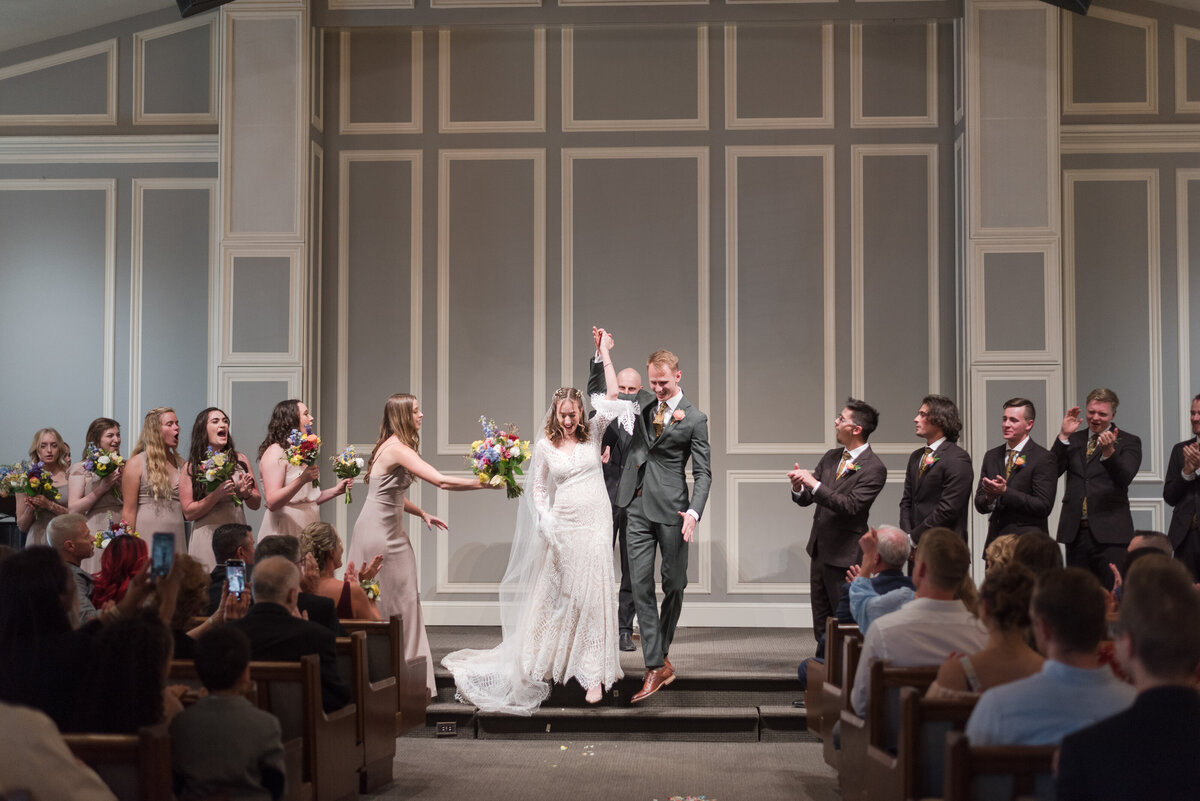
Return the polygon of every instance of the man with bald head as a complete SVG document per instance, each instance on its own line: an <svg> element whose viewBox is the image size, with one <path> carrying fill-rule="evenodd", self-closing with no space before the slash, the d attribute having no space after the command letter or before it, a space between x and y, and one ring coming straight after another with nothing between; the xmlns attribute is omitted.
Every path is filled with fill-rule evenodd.
<svg viewBox="0 0 1200 801"><path fill-rule="evenodd" d="M256 661L296 661L308 654L317 654L320 661L322 699L324 710L328 712L341 708L350 700L350 691L337 666L334 635L326 628L301 617L297 605L300 592L300 573L296 565L284 557L272 556L256 562L252 577L253 603L245 617L230 623L243 631L250 640L252 659Z"/></svg>
<svg viewBox="0 0 1200 801"><path fill-rule="evenodd" d="M71 571L76 585L78 602L74 624L76 628L98 617L99 613L92 601L94 582L93 576L81 568L82 563L93 555L95 548L94 539L84 516L77 514L66 514L55 517L50 521L47 531L48 544L55 550Z"/></svg>
<svg viewBox="0 0 1200 801"><path fill-rule="evenodd" d="M628 557L626 532L627 534L628 508L618 506L617 497L622 469L632 437L615 419L607 428L602 439L603 473L612 509L614 546L619 546L621 569L618 610L619 649L623 651L635 651L632 637L635 608ZM643 386L640 373L634 368L626 367L617 374L618 391L622 394L636 396Z"/></svg>

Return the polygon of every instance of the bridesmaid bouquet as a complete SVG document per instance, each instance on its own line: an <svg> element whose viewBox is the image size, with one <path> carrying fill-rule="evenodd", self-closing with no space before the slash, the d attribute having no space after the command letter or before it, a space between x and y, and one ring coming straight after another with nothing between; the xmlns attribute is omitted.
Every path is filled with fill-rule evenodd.
<svg viewBox="0 0 1200 801"><path fill-rule="evenodd" d="M14 465L10 474L5 480L16 492L25 494L30 497L42 496L52 501L57 501L61 499L61 492L54 486L51 474L46 470L43 462L39 461L33 463L23 462L19 465Z"/></svg>
<svg viewBox="0 0 1200 801"><path fill-rule="evenodd" d="M119 536L129 536L141 538L139 534L133 530L131 525L125 521L114 521L111 514L108 514L109 526L107 529L95 532L94 542L97 550L103 550L110 544L112 540Z"/></svg>
<svg viewBox="0 0 1200 801"><path fill-rule="evenodd" d="M529 458L530 442L519 440L519 432L516 426L510 424L506 430L500 430L492 420L481 415L480 421L484 435L483 439L473 442L468 457L474 473L481 482L493 485L506 484L508 498L518 498L523 491L516 481L516 476L523 475L520 465Z"/></svg>
<svg viewBox="0 0 1200 801"><path fill-rule="evenodd" d="M233 477L239 466L236 455L225 451L215 452L210 445L206 450L205 458L196 468L198 482L203 484L208 492L212 492L225 481ZM242 499L235 494L233 500L236 506L241 507L243 503Z"/></svg>
<svg viewBox="0 0 1200 801"><path fill-rule="evenodd" d="M364 459L356 456L355 446L349 445L338 455L330 458L334 466L334 474L339 479L354 478L360 475L365 465ZM352 502L351 492L348 487L344 495L344 503L348 505Z"/></svg>
<svg viewBox="0 0 1200 801"><path fill-rule="evenodd" d="M0 498L7 498L13 494L22 492L25 473L28 465L24 462L0 468Z"/></svg>
<svg viewBox="0 0 1200 801"><path fill-rule="evenodd" d="M83 466L85 471L90 472L102 479L110 475L123 466L125 461L116 451L104 451L94 444L87 444ZM121 498L118 486L113 488L110 493L116 498Z"/></svg>
<svg viewBox="0 0 1200 801"><path fill-rule="evenodd" d="M317 435L313 434L310 427L305 434L293 428L288 437L289 446L286 450L286 459L293 466L308 466L314 463L318 457L321 440ZM319 480L313 479L312 487L320 487Z"/></svg>

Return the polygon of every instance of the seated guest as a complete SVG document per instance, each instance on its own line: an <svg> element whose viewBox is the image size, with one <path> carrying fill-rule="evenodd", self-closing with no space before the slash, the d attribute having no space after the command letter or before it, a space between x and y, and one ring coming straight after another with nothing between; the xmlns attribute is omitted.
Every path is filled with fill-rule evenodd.
<svg viewBox="0 0 1200 801"><path fill-rule="evenodd" d="M76 596L77 604L73 624L78 627L97 617L99 613L93 602L94 578L80 567L83 562L91 557L95 549L93 535L88 529L86 518L77 514L62 514L51 519L46 532L49 544L58 554L71 571L77 590Z"/></svg>
<svg viewBox="0 0 1200 801"><path fill-rule="evenodd" d="M1143 558L1129 570L1118 624L1117 655L1132 677L1138 694L1130 708L1063 738L1059 757L1057 787L1060 801L1102 801L1141 798L1169 801L1195 798L1200 782L1200 763L1195 750L1200 738L1200 695L1196 693L1195 672L1200 659L1200 599L1187 568L1160 555Z"/></svg>
<svg viewBox="0 0 1200 801"><path fill-rule="evenodd" d="M925 531L917 548L913 576L916 591L913 600L897 610L878 618L866 632L851 697L853 707L858 716L865 716L869 699L868 675L871 661L878 659L888 660L895 666L938 665L953 652L973 652L981 649L986 642L986 630L955 595L970 569L970 551L958 533L939 527Z"/></svg>
<svg viewBox="0 0 1200 801"><path fill-rule="evenodd" d="M1014 550L1019 536L1018 534L1004 534L995 539L984 549L985 571L1012 563Z"/></svg>
<svg viewBox="0 0 1200 801"><path fill-rule="evenodd" d="M257 559L252 581L254 602L245 617L230 624L244 632L250 641L252 658L257 661L294 661L307 654L317 654L320 659L323 708L328 712L342 707L350 700L350 691L337 666L334 634L323 626L301 618L297 603L300 592L300 575L297 566L282 556Z"/></svg>
<svg viewBox="0 0 1200 801"><path fill-rule="evenodd" d="M341 567L344 550L340 538L332 525L323 521L307 524L300 534L301 551L305 555L312 554L320 572L320 580L315 593L335 601L338 619L351 619L380 620L380 615L374 600L369 598L359 580L370 581L378 572L383 560L382 556L377 557L371 565L364 567L361 574L357 574L352 561L342 579L335 578L334 572Z"/></svg>
<svg viewBox="0 0 1200 801"><path fill-rule="evenodd" d="M238 523L228 523L217 527L213 534L212 548L216 565L210 573L207 614L215 612L220 603L226 576L226 561L239 560L243 562L248 578L254 562L255 549L251 526Z"/></svg>
<svg viewBox="0 0 1200 801"><path fill-rule="evenodd" d="M176 795L183 801L226 793L231 801L275 801L283 796L285 773L280 723L275 716L255 707L244 695L250 688L250 644L243 632L223 624L208 631L195 643L194 658L197 673L208 694L173 720L170 729Z"/></svg>
<svg viewBox="0 0 1200 801"><path fill-rule="evenodd" d="M17 799L70 799L74 801L117 801L116 796L93 770L75 758L52 720L41 711L27 707L0 702L0 717L6 725L0 726L0 798Z"/></svg>
<svg viewBox="0 0 1200 801"><path fill-rule="evenodd" d="M305 613L310 621L318 623L331 631L337 636L347 636L346 632L340 624L334 601L316 593L320 578L316 562L310 557L305 560L301 559L299 538L289 535L269 535L262 538L255 547L254 556L255 565L269 556L281 556L294 564L300 572L300 591L298 606L301 612Z"/></svg>
<svg viewBox="0 0 1200 801"><path fill-rule="evenodd" d="M1048 533L1040 531L1031 531L1019 536L1012 553L1012 561L1027 568L1039 579L1047 572L1065 566L1061 548Z"/></svg>
<svg viewBox="0 0 1200 801"><path fill-rule="evenodd" d="M966 726L966 734L972 745L1057 745L1065 735L1127 708L1133 702L1134 689L1118 680L1107 666L1101 666L1097 648L1106 631L1104 589L1090 572L1080 568L1054 569L1039 579L1030 607L1036 641L1046 660L1040 673L990 689L981 696Z"/></svg>
<svg viewBox="0 0 1200 801"><path fill-rule="evenodd" d="M79 678L87 688L82 692L83 731L132 734L142 727L168 721L183 708L176 693L167 689L166 680L173 649L171 632L154 609L143 608L102 627L95 639L93 658Z"/></svg>
<svg viewBox="0 0 1200 801"><path fill-rule="evenodd" d="M101 553L100 572L94 576L93 603L100 610L109 602L118 603L124 596L132 579L145 564L148 558L148 549L145 541L139 537L123 535L112 538Z"/></svg>
<svg viewBox="0 0 1200 801"><path fill-rule="evenodd" d="M1134 562L1141 557L1152 554L1161 554L1173 559L1174 552L1169 539L1164 533L1146 530L1137 530L1128 545L1123 567L1110 563L1109 567L1114 579L1113 593L1118 603L1122 596L1122 571L1128 571Z"/></svg>
<svg viewBox="0 0 1200 801"><path fill-rule="evenodd" d="M218 621L213 619L217 616L216 612L201 624L195 624L193 619L204 614L207 609L209 598L210 579L201 562L186 554L176 555L172 571L178 581L174 608L168 623L172 633L176 658L190 660L193 656L195 639ZM226 610L219 608L222 619Z"/></svg>
<svg viewBox="0 0 1200 801"><path fill-rule="evenodd" d="M978 616L988 632L988 639L982 650L970 655L952 655L942 665L935 680L926 693L928 698L974 697L992 687L1029 676L1041 670L1044 658L1028 645L1026 635L1031 622L1029 608L1034 586L1033 574L1018 564L991 568L980 589ZM993 545L1005 538L1001 537L993 541Z"/></svg>

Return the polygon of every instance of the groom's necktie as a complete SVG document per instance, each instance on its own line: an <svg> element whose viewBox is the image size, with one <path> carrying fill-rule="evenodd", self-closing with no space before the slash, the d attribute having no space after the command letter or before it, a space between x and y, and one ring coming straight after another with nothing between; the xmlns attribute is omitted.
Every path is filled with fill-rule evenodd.
<svg viewBox="0 0 1200 801"><path fill-rule="evenodd" d="M664 420L668 406L667 402L661 400L653 419L653 425L656 438L662 435L664 424Z"/></svg>

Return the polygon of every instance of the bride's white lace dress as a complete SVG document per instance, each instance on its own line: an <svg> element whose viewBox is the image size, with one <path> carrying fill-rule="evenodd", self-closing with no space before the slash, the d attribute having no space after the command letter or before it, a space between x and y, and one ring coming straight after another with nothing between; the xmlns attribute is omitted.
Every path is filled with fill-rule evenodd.
<svg viewBox="0 0 1200 801"><path fill-rule="evenodd" d="M502 601L514 607L505 623L504 642L487 651L466 649L449 654L442 662L454 675L459 699L485 710L530 715L550 693L548 679L561 684L573 678L586 688L602 685L607 689L622 676L617 649L617 590L613 567L611 507L602 475L600 441L609 422L616 418L631 426L634 404L592 397L596 415L590 422L590 440L576 443L572 450L556 448L543 436L534 446L528 501L523 498L523 511L533 516L528 523L537 531L530 539L531 564L522 572L518 567L522 523L518 522L506 583L518 583ZM523 572L524 580L513 578Z"/></svg>

